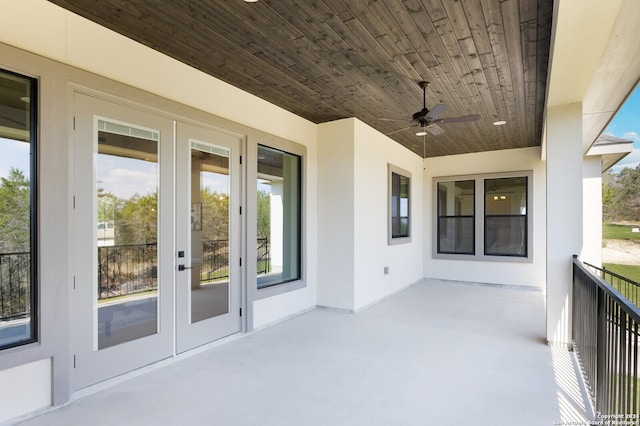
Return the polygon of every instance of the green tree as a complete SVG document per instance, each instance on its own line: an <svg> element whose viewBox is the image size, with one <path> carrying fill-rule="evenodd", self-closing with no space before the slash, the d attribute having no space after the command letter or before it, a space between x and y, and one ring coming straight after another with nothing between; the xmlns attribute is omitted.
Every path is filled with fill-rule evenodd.
<svg viewBox="0 0 640 426"><path fill-rule="evenodd" d="M228 240L229 236L229 195L225 193L219 193L208 188L204 188L201 192L202 212L202 229L203 233L202 238L204 241L223 240Z"/></svg>
<svg viewBox="0 0 640 426"><path fill-rule="evenodd" d="M257 194L257 230L258 238L268 238L270 234L270 193L263 190L259 190Z"/></svg>
<svg viewBox="0 0 640 426"><path fill-rule="evenodd" d="M125 200L115 200L116 209L115 214L115 233L116 245L127 244L138 244L153 243L157 242L158 219L157 204L158 197L156 192L142 196L137 194Z"/></svg>
<svg viewBox="0 0 640 426"><path fill-rule="evenodd" d="M603 177L603 214L604 220L608 222L615 221L640 221L640 165L634 169L630 168L625 168L618 173L607 172Z"/></svg>
<svg viewBox="0 0 640 426"><path fill-rule="evenodd" d="M8 176L0 178L0 252L21 252L30 250L30 182L24 175L22 171L12 167L9 172Z"/></svg>

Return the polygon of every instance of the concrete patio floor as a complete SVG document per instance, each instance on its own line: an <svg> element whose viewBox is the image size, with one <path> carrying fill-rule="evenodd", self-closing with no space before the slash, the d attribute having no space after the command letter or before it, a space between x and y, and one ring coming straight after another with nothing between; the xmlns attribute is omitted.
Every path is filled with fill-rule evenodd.
<svg viewBox="0 0 640 426"><path fill-rule="evenodd" d="M324 309L316 309L276 325L167 363L77 399L66 405L25 421L24 425L436 425L541 426L583 421L592 416L584 401L584 392L577 377L573 355L565 350L547 346L544 341L545 324L544 295L538 291L435 280L425 280L355 315Z"/></svg>

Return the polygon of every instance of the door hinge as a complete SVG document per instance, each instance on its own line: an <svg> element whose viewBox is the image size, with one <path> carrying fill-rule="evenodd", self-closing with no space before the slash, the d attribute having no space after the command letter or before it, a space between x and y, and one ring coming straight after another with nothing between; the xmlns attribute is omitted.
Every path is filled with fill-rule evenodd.
<svg viewBox="0 0 640 426"><path fill-rule="evenodd" d="M77 129L76 128L76 118L74 115L73 120L73 130Z"/></svg>
<svg viewBox="0 0 640 426"><path fill-rule="evenodd" d="M240 215L242 215L242 207L241 205L239 209L240 211Z"/></svg>
<svg viewBox="0 0 640 426"><path fill-rule="evenodd" d="M76 356L74 353L73 358L73 367L75 370L76 366Z"/></svg>
<svg viewBox="0 0 640 426"><path fill-rule="evenodd" d="M72 203L73 201L73 209L77 208L76 207L76 198L74 194L73 198Z"/></svg>
<svg viewBox="0 0 640 426"><path fill-rule="evenodd" d="M242 317L242 308L239 308L239 316Z"/></svg>
<svg viewBox="0 0 640 426"><path fill-rule="evenodd" d="M76 278L77 277L73 276L73 290L77 289L76 288Z"/></svg>
<svg viewBox="0 0 640 426"><path fill-rule="evenodd" d="M242 163L242 156L239 156L240 162L241 165Z"/></svg>
<svg viewBox="0 0 640 426"><path fill-rule="evenodd" d="M240 258L239 261L239 266L242 267L242 258Z"/></svg>

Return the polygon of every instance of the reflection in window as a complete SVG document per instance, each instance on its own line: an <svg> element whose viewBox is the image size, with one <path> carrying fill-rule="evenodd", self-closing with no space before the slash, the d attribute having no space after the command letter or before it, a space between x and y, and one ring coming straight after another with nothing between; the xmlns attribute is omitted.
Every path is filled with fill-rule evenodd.
<svg viewBox="0 0 640 426"><path fill-rule="evenodd" d="M101 349L157 333L158 295L157 257L158 219L158 187L159 177L158 152L159 132L108 120L97 120L97 152L95 156L97 231L97 289L95 302L97 307L97 349Z"/></svg>
<svg viewBox="0 0 640 426"><path fill-rule="evenodd" d="M36 237L35 227L36 223L35 189L36 115L37 105L35 80L0 70L0 327L0 349L31 342L37 340L36 327L36 261L35 256L37 252L35 245Z"/></svg>
<svg viewBox="0 0 640 426"><path fill-rule="evenodd" d="M439 182L437 186L437 209L438 213L437 238L437 252L452 254L475 254L475 248L475 181L470 180L454 181Z"/></svg>
<svg viewBox="0 0 640 426"><path fill-rule="evenodd" d="M230 188L229 149L221 147L205 142L190 139L191 153L191 177L190 181L191 203L191 290L190 294L191 304L191 323L228 313L230 305L229 296L230 271L229 256Z"/></svg>
<svg viewBox="0 0 640 426"><path fill-rule="evenodd" d="M410 184L410 178L394 172L391 172L391 198L390 202L391 206L391 238L401 238L410 236L409 217L410 202L409 198Z"/></svg>
<svg viewBox="0 0 640 426"><path fill-rule="evenodd" d="M262 288L301 279L301 157L275 149L260 145L258 149L257 210L257 288Z"/></svg>
<svg viewBox="0 0 640 426"><path fill-rule="evenodd" d="M527 257L527 176L520 177L493 179L485 179L485 230L484 247L485 255L512 256Z"/></svg>

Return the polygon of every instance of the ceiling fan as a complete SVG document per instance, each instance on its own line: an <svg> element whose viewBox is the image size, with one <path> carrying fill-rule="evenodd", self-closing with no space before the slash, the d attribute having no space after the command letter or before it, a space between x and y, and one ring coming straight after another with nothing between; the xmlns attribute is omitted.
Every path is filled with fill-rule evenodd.
<svg viewBox="0 0 640 426"><path fill-rule="evenodd" d="M478 114L447 118L439 118L449 107L445 104L437 104L433 106L431 110L427 109L426 104L426 89L430 82L422 81L417 84L423 89L423 109L413 114L411 122L415 122L416 124L385 134L388 136L418 126L422 128L416 135L421 136L426 135L426 131L434 135L444 134L444 130L436 124L441 124L476 121L480 119L480 115ZM379 120L390 121L404 121L406 120L388 119L383 118Z"/></svg>

